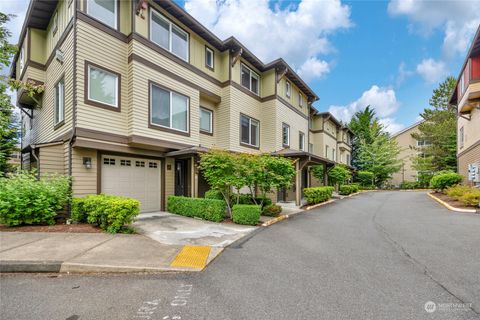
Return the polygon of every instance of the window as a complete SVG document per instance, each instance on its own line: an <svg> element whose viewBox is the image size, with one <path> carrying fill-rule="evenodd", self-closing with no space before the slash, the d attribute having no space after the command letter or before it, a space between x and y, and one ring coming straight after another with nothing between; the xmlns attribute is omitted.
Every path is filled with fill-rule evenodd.
<svg viewBox="0 0 480 320"><path fill-rule="evenodd" d="M303 97L303 95L299 92L298 96L299 100L299 106L302 108L304 104Z"/></svg>
<svg viewBox="0 0 480 320"><path fill-rule="evenodd" d="M24 62L25 64L24 57L24 50L23 45L20 51L20 60L19 58L20 62L19 61L20 65L20 74L21 74L24 68Z"/></svg>
<svg viewBox="0 0 480 320"><path fill-rule="evenodd" d="M188 97L175 92L164 89L157 85L151 84L151 95L150 99L151 103L150 109L151 119L150 118L151 124L184 132L188 132L189 122L189 99Z"/></svg>
<svg viewBox="0 0 480 320"><path fill-rule="evenodd" d="M309 153L313 153L314 151L314 145L311 143L309 143L309 151L308 149Z"/></svg>
<svg viewBox="0 0 480 320"><path fill-rule="evenodd" d="M214 51L211 49L207 47L205 47L205 64L207 68L214 69Z"/></svg>
<svg viewBox="0 0 480 320"><path fill-rule="evenodd" d="M95 102L115 108L119 107L118 103L119 91L119 75L102 69L98 67L92 65L88 65L88 100Z"/></svg>
<svg viewBox="0 0 480 320"><path fill-rule="evenodd" d="M93 17L107 25L115 29L117 28L117 0L87 0L87 14Z"/></svg>
<svg viewBox="0 0 480 320"><path fill-rule="evenodd" d="M65 100L64 89L64 80L63 78L56 84L55 89L55 125L60 123L65 120L64 119L64 112L65 108L64 104Z"/></svg>
<svg viewBox="0 0 480 320"><path fill-rule="evenodd" d="M244 115L241 115L240 119L241 133L241 143L244 144L257 147L259 146L259 121Z"/></svg>
<svg viewBox="0 0 480 320"><path fill-rule="evenodd" d="M347 154L346 157L346 161L347 165L350 165L351 163L351 158L350 160L351 155L349 154Z"/></svg>
<svg viewBox="0 0 480 320"><path fill-rule="evenodd" d="M282 142L283 146L288 147L290 144L290 139L289 141L290 135L290 128L288 124L283 123L282 126Z"/></svg>
<svg viewBox="0 0 480 320"><path fill-rule="evenodd" d="M204 108L200 108L200 131L206 133L213 133L213 112L210 110Z"/></svg>
<svg viewBox="0 0 480 320"><path fill-rule="evenodd" d="M244 65L242 63L241 68L241 82L242 86L243 86L254 93L258 95L259 91L259 76L254 72Z"/></svg>
<svg viewBox="0 0 480 320"><path fill-rule="evenodd" d="M459 131L459 142L460 148L463 148L464 144L464 127L462 126Z"/></svg>
<svg viewBox="0 0 480 320"><path fill-rule="evenodd" d="M305 134L303 132L299 132L299 149L303 151L304 151L305 138Z"/></svg>
<svg viewBox="0 0 480 320"><path fill-rule="evenodd" d="M145 162L143 161L136 161L135 166L138 167L145 167Z"/></svg>
<svg viewBox="0 0 480 320"><path fill-rule="evenodd" d="M158 168L158 164L155 162L149 162L149 168Z"/></svg>
<svg viewBox="0 0 480 320"><path fill-rule="evenodd" d="M325 157L328 158L329 147L327 144L325 147Z"/></svg>
<svg viewBox="0 0 480 320"><path fill-rule="evenodd" d="M188 33L184 31L157 12L151 9L150 20L150 40L184 60L189 61L189 37Z"/></svg>
<svg viewBox="0 0 480 320"><path fill-rule="evenodd" d="M336 160L335 157L336 156L335 152L336 150L332 148L332 160L336 161L334 160Z"/></svg>
<svg viewBox="0 0 480 320"><path fill-rule="evenodd" d="M52 23L52 29L53 35L55 35L58 29L58 12L56 11L53 16Z"/></svg>
<svg viewBox="0 0 480 320"><path fill-rule="evenodd" d="M286 81L285 91L286 97L290 98L291 94L291 83L288 81Z"/></svg>
<svg viewBox="0 0 480 320"><path fill-rule="evenodd" d="M131 160L120 160L120 165L123 166L131 166Z"/></svg>
<svg viewBox="0 0 480 320"><path fill-rule="evenodd" d="M115 165L115 159L111 158L104 158L103 160L103 164L108 165Z"/></svg>

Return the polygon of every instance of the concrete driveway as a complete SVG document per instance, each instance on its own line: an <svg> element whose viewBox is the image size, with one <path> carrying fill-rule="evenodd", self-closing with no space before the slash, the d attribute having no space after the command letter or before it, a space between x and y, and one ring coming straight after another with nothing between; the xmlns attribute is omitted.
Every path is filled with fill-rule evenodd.
<svg viewBox="0 0 480 320"><path fill-rule="evenodd" d="M234 224L220 223L216 223L198 219L186 217L165 212L157 212L155 213L148 213L140 214L133 225L138 232L146 236L163 244L174 245L189 245L208 246L220 248L224 248L253 231L258 227L243 226Z"/></svg>

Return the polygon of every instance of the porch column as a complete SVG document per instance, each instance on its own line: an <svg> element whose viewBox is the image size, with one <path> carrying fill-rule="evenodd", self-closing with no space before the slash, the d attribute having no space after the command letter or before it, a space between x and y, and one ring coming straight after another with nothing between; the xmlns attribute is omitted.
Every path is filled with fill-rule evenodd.
<svg viewBox="0 0 480 320"><path fill-rule="evenodd" d="M324 168L323 173L324 176L323 179L324 186L327 186L328 184L328 180L327 165L328 164L324 163L323 168Z"/></svg>
<svg viewBox="0 0 480 320"><path fill-rule="evenodd" d="M297 160L295 165L296 169L296 174L295 178L296 188L295 193L296 191L296 206L300 206L301 204L302 185L301 180L302 175L301 174L301 169L300 162L301 161Z"/></svg>
<svg viewBox="0 0 480 320"><path fill-rule="evenodd" d="M191 183L192 197L198 197L198 172L196 162L196 158L197 157L193 156L191 158L191 164L192 162L191 169Z"/></svg>

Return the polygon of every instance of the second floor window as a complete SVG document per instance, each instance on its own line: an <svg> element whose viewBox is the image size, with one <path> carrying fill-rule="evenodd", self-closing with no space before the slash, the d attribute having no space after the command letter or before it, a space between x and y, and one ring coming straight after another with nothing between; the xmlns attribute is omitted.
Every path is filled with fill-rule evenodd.
<svg viewBox="0 0 480 320"><path fill-rule="evenodd" d="M204 108L200 108L200 131L206 133L213 133L213 112L210 110Z"/></svg>
<svg viewBox="0 0 480 320"><path fill-rule="evenodd" d="M150 24L150 40L184 60L189 61L189 38L188 33L184 31L179 27L168 20L159 13L151 9Z"/></svg>
<svg viewBox="0 0 480 320"><path fill-rule="evenodd" d="M254 93L258 95L259 91L259 76L254 72L244 65L242 63L241 68L241 82L242 86L243 86Z"/></svg>
<svg viewBox="0 0 480 320"><path fill-rule="evenodd" d="M115 29L117 28L117 0L87 0L87 14L93 17L111 27Z"/></svg>
<svg viewBox="0 0 480 320"><path fill-rule="evenodd" d="M189 98L183 95L163 88L157 85L151 84L151 102L150 111L151 117L150 122L155 125L179 131L188 132L189 110Z"/></svg>
<svg viewBox="0 0 480 320"><path fill-rule="evenodd" d="M286 81L285 92L286 97L290 98L291 94L291 83L288 81Z"/></svg>
<svg viewBox="0 0 480 320"><path fill-rule="evenodd" d="M289 125L284 123L283 125L282 123L282 143L284 147L288 147L290 144L290 127Z"/></svg>
<svg viewBox="0 0 480 320"><path fill-rule="evenodd" d="M299 97L299 106L302 108L304 104L304 101L303 96L299 91L298 99Z"/></svg>
<svg viewBox="0 0 480 320"><path fill-rule="evenodd" d="M300 132L299 135L299 150L305 151L304 150L305 138L305 134L302 132Z"/></svg>
<svg viewBox="0 0 480 320"><path fill-rule="evenodd" d="M244 144L257 147L259 146L259 121L249 117L245 115L241 115L240 119L241 131L241 143Z"/></svg>
<svg viewBox="0 0 480 320"><path fill-rule="evenodd" d="M207 67L207 68L214 69L214 51L211 49L207 47L205 47L205 63Z"/></svg>
<svg viewBox="0 0 480 320"><path fill-rule="evenodd" d="M65 99L64 90L64 79L62 79L56 84L55 89L55 124L61 123L64 119L64 110L65 108L64 103Z"/></svg>
<svg viewBox="0 0 480 320"><path fill-rule="evenodd" d="M119 76L113 73L91 65L88 65L88 100L100 103L106 105L110 107L118 108L119 93Z"/></svg>

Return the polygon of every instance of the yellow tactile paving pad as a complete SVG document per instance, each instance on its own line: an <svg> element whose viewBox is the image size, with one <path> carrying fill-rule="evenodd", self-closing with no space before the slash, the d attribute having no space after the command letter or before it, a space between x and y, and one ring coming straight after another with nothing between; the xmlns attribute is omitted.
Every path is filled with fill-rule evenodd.
<svg viewBox="0 0 480 320"><path fill-rule="evenodd" d="M210 246L193 246L185 245L171 263L170 267L187 267L192 268L203 269L206 265L207 260L211 249Z"/></svg>

